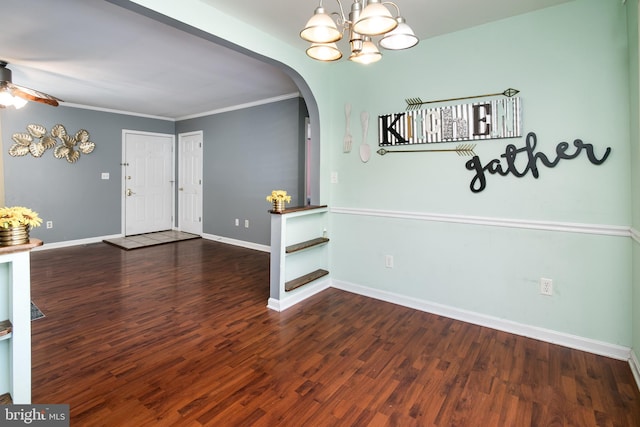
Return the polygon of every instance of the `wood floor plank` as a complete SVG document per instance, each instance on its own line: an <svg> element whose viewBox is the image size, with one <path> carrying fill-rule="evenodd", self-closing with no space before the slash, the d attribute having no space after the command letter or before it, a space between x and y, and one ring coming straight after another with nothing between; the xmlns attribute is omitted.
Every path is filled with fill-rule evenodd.
<svg viewBox="0 0 640 427"><path fill-rule="evenodd" d="M47 317L32 323L33 403L69 403L73 425L88 426L421 426L549 426L640 425L640 394L627 363L449 319L333 289L329 289L280 314L265 308L269 293L269 254L201 239L126 252L104 243L32 252L32 297Z"/></svg>

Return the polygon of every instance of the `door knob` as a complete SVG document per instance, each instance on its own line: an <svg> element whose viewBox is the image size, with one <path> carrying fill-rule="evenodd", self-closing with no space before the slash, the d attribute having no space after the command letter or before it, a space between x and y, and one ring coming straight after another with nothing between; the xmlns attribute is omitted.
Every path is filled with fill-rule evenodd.
<svg viewBox="0 0 640 427"><path fill-rule="evenodd" d="M181 187L180 186L179 191L184 191L184 189L185 188Z"/></svg>
<svg viewBox="0 0 640 427"><path fill-rule="evenodd" d="M131 189L127 189L126 194L128 196L133 196L131 195L135 194Z"/></svg>

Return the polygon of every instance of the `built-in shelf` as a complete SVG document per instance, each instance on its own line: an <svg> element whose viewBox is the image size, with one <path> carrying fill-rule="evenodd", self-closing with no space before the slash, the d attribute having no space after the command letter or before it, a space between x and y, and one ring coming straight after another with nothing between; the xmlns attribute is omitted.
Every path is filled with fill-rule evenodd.
<svg viewBox="0 0 640 427"><path fill-rule="evenodd" d="M285 282L285 291L288 292L305 285L314 281L320 278L329 274L328 270L319 269L305 275L289 281Z"/></svg>
<svg viewBox="0 0 640 427"><path fill-rule="evenodd" d="M320 245L327 243L329 240L328 238L320 237L316 238L302 242L288 246L286 248L285 252L288 254L292 253Z"/></svg>
<svg viewBox="0 0 640 427"><path fill-rule="evenodd" d="M287 308L320 291L328 286L329 265L327 244L328 210L327 205L286 208L283 212L272 212L271 219L270 297L267 307L280 311Z"/></svg>
<svg viewBox="0 0 640 427"><path fill-rule="evenodd" d="M0 318L0 341L3 341L0 351L0 404L15 404L20 405L31 404L31 355L30 258L30 251L36 247L43 245L41 240L31 238L27 244L7 246L0 246L0 266L8 273L0 275L0 287L9 291L0 293L0 312L8 314L8 318Z"/></svg>

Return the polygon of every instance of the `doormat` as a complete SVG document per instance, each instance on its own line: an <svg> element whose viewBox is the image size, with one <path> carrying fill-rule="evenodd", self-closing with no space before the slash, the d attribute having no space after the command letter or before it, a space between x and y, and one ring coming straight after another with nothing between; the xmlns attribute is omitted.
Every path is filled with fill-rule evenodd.
<svg viewBox="0 0 640 427"><path fill-rule="evenodd" d="M42 318L46 317L45 316L39 308L31 301L31 319L32 321L35 320Z"/></svg>
<svg viewBox="0 0 640 427"><path fill-rule="evenodd" d="M108 239L102 241L106 243L120 248L126 250L138 249L147 247L176 242L201 238L199 235L173 230L169 230L163 231L129 236L120 238Z"/></svg>

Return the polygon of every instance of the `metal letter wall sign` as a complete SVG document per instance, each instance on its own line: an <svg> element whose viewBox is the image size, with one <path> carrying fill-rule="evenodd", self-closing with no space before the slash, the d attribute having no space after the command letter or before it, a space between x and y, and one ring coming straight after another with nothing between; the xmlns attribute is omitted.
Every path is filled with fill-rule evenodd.
<svg viewBox="0 0 640 427"><path fill-rule="evenodd" d="M9 154L14 157L20 156L24 156L30 153L35 157L41 157L47 149L54 148L54 157L59 159L64 158L70 163L74 163L79 159L81 154L90 154L95 148L95 143L89 140L89 132L83 129L79 130L74 136L68 135L64 126L60 124L55 125L48 135L45 127L35 124L31 124L27 126L27 133L13 133L12 138L15 143L9 148ZM59 139L60 145L56 145Z"/></svg>
<svg viewBox="0 0 640 427"><path fill-rule="evenodd" d="M519 96L450 106L436 107L378 116L378 124L379 146L388 146L482 140L489 139L516 138L521 136L521 104Z"/></svg>

